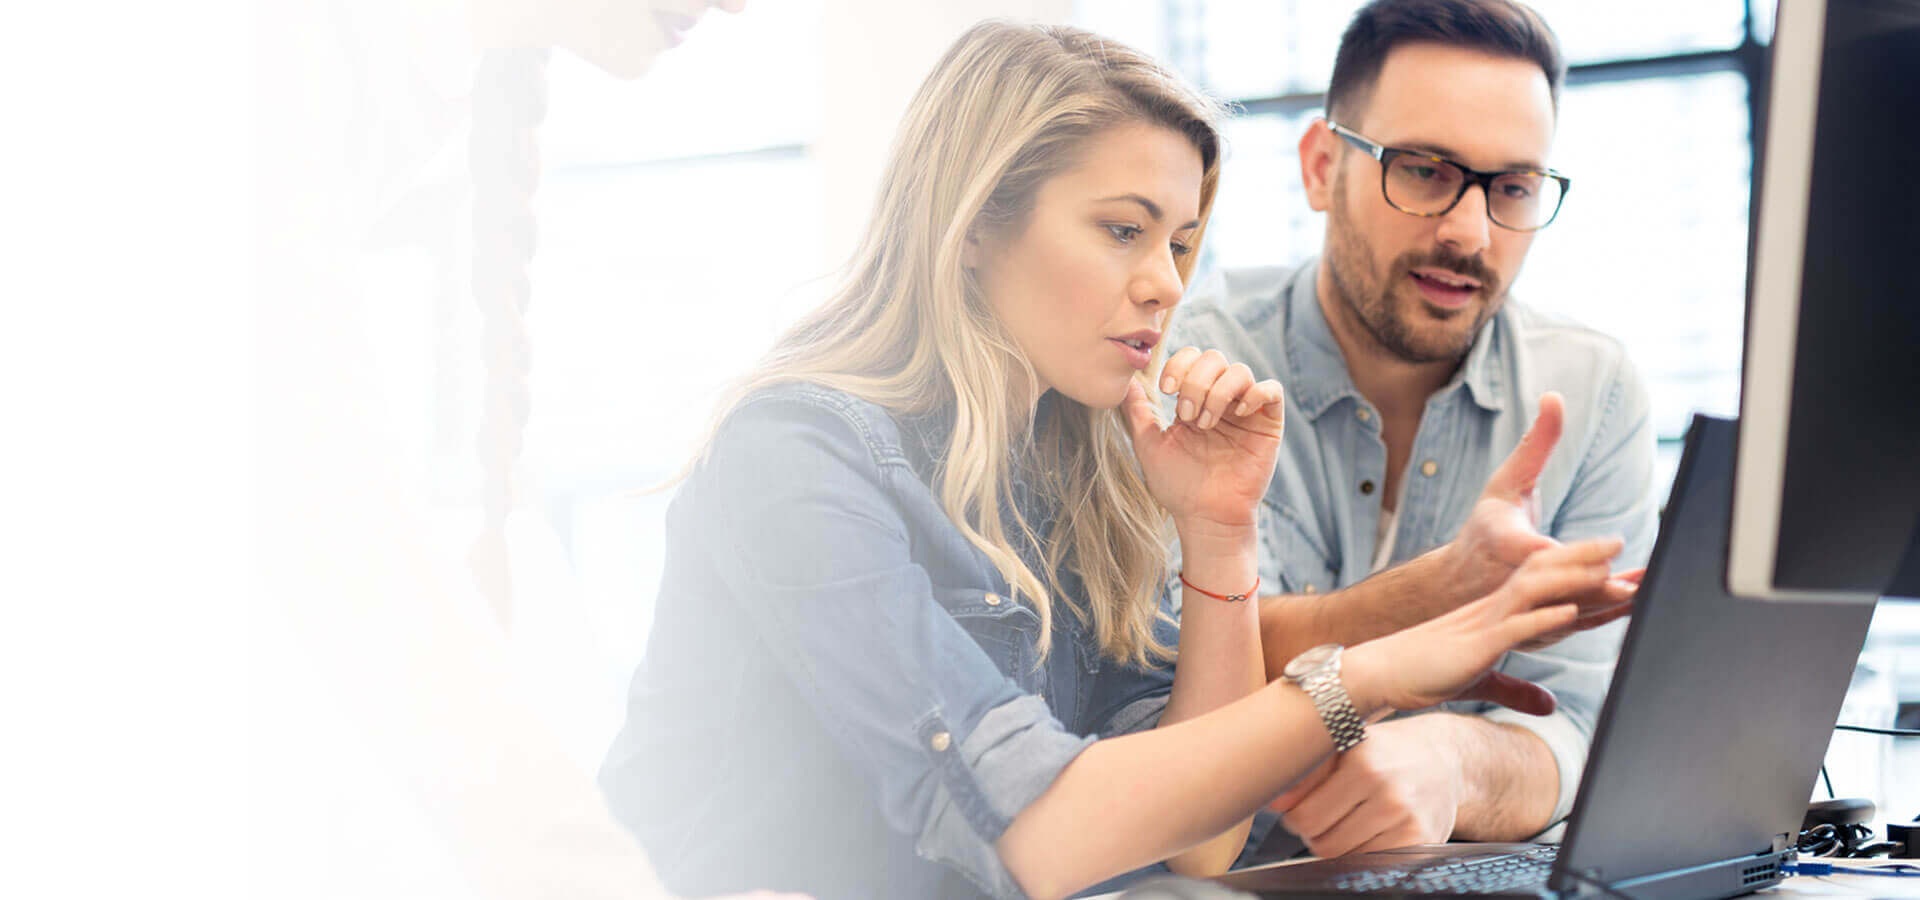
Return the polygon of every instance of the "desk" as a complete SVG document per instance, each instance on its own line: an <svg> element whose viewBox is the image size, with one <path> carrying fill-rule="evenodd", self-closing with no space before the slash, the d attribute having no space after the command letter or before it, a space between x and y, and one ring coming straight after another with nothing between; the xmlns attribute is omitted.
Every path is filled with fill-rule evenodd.
<svg viewBox="0 0 1920 900"><path fill-rule="evenodd" d="M1760 900L1833 900L1837 898L1897 898L1901 900L1920 900L1920 878L1894 878L1866 875L1836 874L1828 876L1791 876L1782 884L1745 896ZM1179 893L1172 890L1137 889L1133 892L1122 892L1099 895L1085 900L1237 900L1251 895L1234 892L1206 883L1195 882L1192 893Z"/></svg>
<svg viewBox="0 0 1920 900"><path fill-rule="evenodd" d="M1756 894L1756 898L1829 898L1842 897L1865 898L1920 898L1920 878L1894 878L1837 874L1830 876L1794 876L1778 886Z"/></svg>

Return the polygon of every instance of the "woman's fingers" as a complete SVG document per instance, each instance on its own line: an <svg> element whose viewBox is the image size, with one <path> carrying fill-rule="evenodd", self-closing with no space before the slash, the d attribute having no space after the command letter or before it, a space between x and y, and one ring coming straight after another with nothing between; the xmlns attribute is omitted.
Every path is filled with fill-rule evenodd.
<svg viewBox="0 0 1920 900"><path fill-rule="evenodd" d="M1251 369L1244 364L1230 362L1221 351L1187 347L1173 353L1163 365L1158 384L1161 393L1177 396L1173 419L1202 430L1209 429L1229 417L1244 417L1257 413L1277 423L1284 420L1284 391L1279 382L1273 380L1257 381Z"/></svg>
<svg viewBox="0 0 1920 900"><path fill-rule="evenodd" d="M1246 416L1257 411L1278 423L1284 420L1284 390L1279 381L1269 379L1255 383L1242 394L1234 412L1236 416Z"/></svg>
<svg viewBox="0 0 1920 900"><path fill-rule="evenodd" d="M1564 564L1548 568L1518 571L1508 580L1505 602L1498 605L1497 615L1513 615L1550 605L1566 604L1574 608L1577 616L1579 608L1575 600L1576 596L1598 587L1606 577L1604 563Z"/></svg>
<svg viewBox="0 0 1920 900"><path fill-rule="evenodd" d="M1609 561L1620 552L1624 542L1614 538L1577 541L1536 551L1509 577L1506 588L1516 610L1538 606L1545 602L1572 598L1575 594L1598 589L1610 578Z"/></svg>
<svg viewBox="0 0 1920 900"><path fill-rule="evenodd" d="M1163 364L1159 384L1159 388L1162 394L1171 395L1177 393L1188 371L1201 354L1200 348L1190 346L1172 353Z"/></svg>
<svg viewBox="0 0 1920 900"><path fill-rule="evenodd" d="M1227 366L1209 388L1201 405L1202 410L1196 421L1196 426L1204 430L1211 427L1228 415L1241 396L1254 385L1254 377L1250 369L1243 364L1235 363Z"/></svg>
<svg viewBox="0 0 1920 900"><path fill-rule="evenodd" d="M1179 381L1177 392L1179 397L1176 409L1176 416L1179 421L1193 424L1200 428L1199 421L1204 414L1204 405L1214 384L1229 368L1226 357L1217 350L1207 350L1197 356L1185 370Z"/></svg>
<svg viewBox="0 0 1920 900"><path fill-rule="evenodd" d="M1630 615L1633 610L1633 604L1629 602L1604 610L1583 612L1574 623L1574 631L1587 630L1599 627Z"/></svg>
<svg viewBox="0 0 1920 900"><path fill-rule="evenodd" d="M1126 394L1121 403L1121 410L1136 447L1160 432L1154 405L1138 380L1130 380Z"/></svg>
<svg viewBox="0 0 1920 900"><path fill-rule="evenodd" d="M1616 537L1587 539L1565 543L1536 554L1527 561L1532 564L1535 557L1545 557L1542 562L1547 564L1563 561L1578 563L1609 562L1620 553L1625 541Z"/></svg>
<svg viewBox="0 0 1920 900"><path fill-rule="evenodd" d="M1493 636L1505 647L1513 647L1544 636L1554 631L1568 628L1574 624L1580 614L1577 606L1571 603L1559 603L1508 617L1494 629Z"/></svg>

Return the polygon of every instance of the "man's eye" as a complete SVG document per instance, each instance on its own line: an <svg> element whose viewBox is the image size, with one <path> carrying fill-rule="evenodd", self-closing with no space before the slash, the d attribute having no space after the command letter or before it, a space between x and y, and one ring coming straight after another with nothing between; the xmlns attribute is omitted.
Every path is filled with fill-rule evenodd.
<svg viewBox="0 0 1920 900"><path fill-rule="evenodd" d="M1436 166L1426 165L1410 164L1404 167L1404 171L1416 178L1422 180L1431 180L1439 175L1439 170Z"/></svg>
<svg viewBox="0 0 1920 900"><path fill-rule="evenodd" d="M1129 243L1143 231L1140 227L1126 225L1107 225L1106 228L1115 239L1122 243Z"/></svg>
<svg viewBox="0 0 1920 900"><path fill-rule="evenodd" d="M1502 186L1502 191L1507 197L1518 200L1523 200L1531 197L1533 193L1531 189L1525 185L1509 183Z"/></svg>

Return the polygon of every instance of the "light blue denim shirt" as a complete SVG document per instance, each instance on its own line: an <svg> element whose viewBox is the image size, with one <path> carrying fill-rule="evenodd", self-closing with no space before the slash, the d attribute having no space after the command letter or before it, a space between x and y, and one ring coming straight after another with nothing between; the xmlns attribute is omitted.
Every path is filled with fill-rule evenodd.
<svg viewBox="0 0 1920 900"><path fill-rule="evenodd" d="M1565 398L1565 429L1536 487L1543 532L1563 541L1616 535L1626 541L1616 569L1642 567L1650 553L1658 522L1654 479L1655 441L1647 392L1619 342L1596 332L1509 301L1487 322L1454 379L1428 399L1405 476L1391 563L1405 562L1454 538L1491 474L1518 443L1537 413L1539 395L1556 390ZM1226 271L1206 280L1180 308L1167 347L1214 348L1284 386L1286 419L1282 453L1259 519L1261 593L1310 593L1346 588L1371 575L1388 460L1378 413L1357 390L1317 300L1317 259L1293 269L1279 267ZM1450 703L1447 708L1525 727L1542 738L1557 760L1560 789L1552 821L1561 821L1570 809L1625 623L1579 634L1538 653L1509 652L1500 670L1550 687L1560 702L1556 713L1538 718L1482 703Z"/></svg>
<svg viewBox="0 0 1920 900"><path fill-rule="evenodd" d="M877 406L819 386L789 385L753 395L727 418L702 466L682 485L669 509L665 565L653 631L630 690L627 720L602 768L600 780L614 814L639 837L668 888L692 897L772 887L822 898L1023 897L993 846L1004 830L1094 739L1154 727L1171 691L1172 665L1140 669L1108 660L1074 614L1056 606L1052 651L1042 665L1036 652L1040 620L945 514L928 485L948 428L938 417L898 420ZM1021 480L1014 484L1015 502L1043 536L1052 516ZM1159 641L1177 647L1179 634L1170 617L1155 629ZM1069 603L1084 593L1068 571L1060 576Z"/></svg>

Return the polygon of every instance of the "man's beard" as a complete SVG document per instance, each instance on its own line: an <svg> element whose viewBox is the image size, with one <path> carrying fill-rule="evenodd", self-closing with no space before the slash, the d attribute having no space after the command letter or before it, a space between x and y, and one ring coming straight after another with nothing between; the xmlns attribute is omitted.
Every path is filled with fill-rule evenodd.
<svg viewBox="0 0 1920 900"><path fill-rule="evenodd" d="M1329 214L1329 242L1322 265L1327 265L1336 307L1350 311L1349 318L1369 333L1379 348L1408 363L1460 362L1464 359L1483 326L1504 301L1504 285L1479 256L1460 256L1441 245L1430 251L1410 251L1399 256L1389 266L1384 280L1374 270L1372 249L1345 211L1343 184L1336 184ZM1395 303L1394 288L1409 284L1411 271L1425 266L1446 270L1478 280L1480 302L1451 313L1439 312L1442 327L1415 328L1414 318L1431 319L1437 315L1419 298L1408 304ZM1457 324L1464 316L1472 319L1463 328Z"/></svg>

